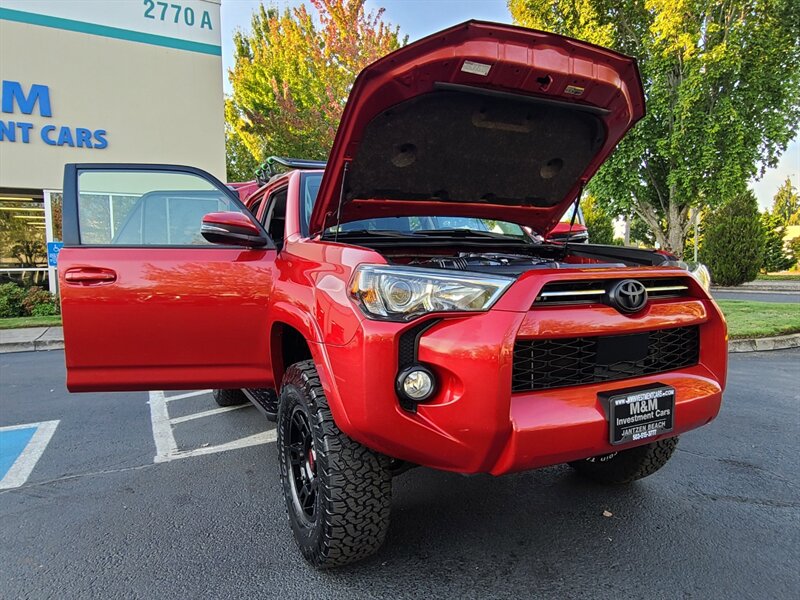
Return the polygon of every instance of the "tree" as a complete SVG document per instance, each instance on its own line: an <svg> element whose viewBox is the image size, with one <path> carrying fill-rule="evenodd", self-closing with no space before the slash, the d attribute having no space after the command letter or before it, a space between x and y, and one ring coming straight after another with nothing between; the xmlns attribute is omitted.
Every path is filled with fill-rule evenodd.
<svg viewBox="0 0 800 600"><path fill-rule="evenodd" d="M705 229L700 254L701 261L708 266L714 282L719 285L737 285L755 279L762 264L765 235L758 209L758 203L752 191L748 191L737 195L708 215L705 221Z"/></svg>
<svg viewBox="0 0 800 600"><path fill-rule="evenodd" d="M660 246L682 257L693 207L716 206L744 190L748 180L774 165L795 133L800 115L800 6L795 0L508 0L513 18L522 25L557 32L621 51L638 59L648 107L646 118L630 132L590 184L590 191L621 214L632 210L648 224Z"/></svg>
<svg viewBox="0 0 800 600"><path fill-rule="evenodd" d="M641 245L648 248L652 248L656 242L655 236L646 223L635 213L633 213L630 220L630 241L635 244Z"/></svg>
<svg viewBox="0 0 800 600"><path fill-rule="evenodd" d="M588 195L580 204L583 213L589 235L590 242L594 244L604 244L609 245L614 243L614 230L613 217L607 213L605 209L601 206L593 196Z"/></svg>
<svg viewBox="0 0 800 600"><path fill-rule="evenodd" d="M788 176L774 197L773 201L772 214L775 215L781 226L792 225L800 225L800 199Z"/></svg>
<svg viewBox="0 0 800 600"><path fill-rule="evenodd" d="M226 101L226 122L233 136L229 141L229 163L233 163L233 172L239 175L239 166L249 161L240 154L239 140L255 162L261 162L269 155L293 156L311 159L325 159L330 149L351 86L356 76L364 67L401 46L398 27L393 28L382 20L383 9L366 14L364 7L366 0L309 0L318 13L314 19L304 5L283 12L261 5L252 17L252 31L235 33L235 65L228 74L234 91Z"/></svg>
<svg viewBox="0 0 800 600"><path fill-rule="evenodd" d="M800 268L800 236L792 238L787 244L789 248L791 256L794 262L792 269L797 270Z"/></svg>
<svg viewBox="0 0 800 600"><path fill-rule="evenodd" d="M247 148L239 135L230 127L226 126L226 176L228 182L245 181L253 179L256 170L260 164Z"/></svg>
<svg viewBox="0 0 800 600"><path fill-rule="evenodd" d="M792 267L795 261L786 250L784 241L785 227L782 222L782 217L775 213L767 213L762 214L762 220L765 233L764 248L764 257L762 263L762 271L767 273L787 270Z"/></svg>

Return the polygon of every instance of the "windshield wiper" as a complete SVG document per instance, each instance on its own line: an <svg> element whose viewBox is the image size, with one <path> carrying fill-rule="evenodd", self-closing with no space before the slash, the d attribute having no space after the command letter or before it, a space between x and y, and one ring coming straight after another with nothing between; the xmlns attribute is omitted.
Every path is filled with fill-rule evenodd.
<svg viewBox="0 0 800 600"><path fill-rule="evenodd" d="M374 230L361 229L357 230L339 231L338 237L357 237L361 236L378 237L407 237L411 235L410 233L390 230ZM331 231L326 231L324 236L332 236L336 234Z"/></svg>
<svg viewBox="0 0 800 600"><path fill-rule="evenodd" d="M508 234L485 231L472 230L461 228L455 228L451 229L419 230L414 232L414 235L424 236L459 237L484 237L496 239L525 242L524 238Z"/></svg>

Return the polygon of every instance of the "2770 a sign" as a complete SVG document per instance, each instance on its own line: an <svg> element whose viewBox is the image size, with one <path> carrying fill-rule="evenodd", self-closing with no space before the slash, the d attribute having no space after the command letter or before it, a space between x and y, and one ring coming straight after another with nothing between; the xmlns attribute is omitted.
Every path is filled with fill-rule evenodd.
<svg viewBox="0 0 800 600"><path fill-rule="evenodd" d="M211 17L208 11L204 10L201 14L197 15L192 7L178 4L151 0L144 0L144 18L170 22L177 24L183 24L190 27L196 27L212 30L213 28Z"/></svg>

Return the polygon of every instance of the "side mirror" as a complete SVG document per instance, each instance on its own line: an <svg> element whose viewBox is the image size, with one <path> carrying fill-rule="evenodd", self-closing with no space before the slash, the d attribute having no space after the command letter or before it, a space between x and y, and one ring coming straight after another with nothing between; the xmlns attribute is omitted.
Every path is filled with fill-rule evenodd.
<svg viewBox="0 0 800 600"><path fill-rule="evenodd" d="M254 248L268 245L268 239L254 223L244 214L237 212L217 212L207 214L202 218L201 233L207 241L217 244L240 245Z"/></svg>
<svg viewBox="0 0 800 600"><path fill-rule="evenodd" d="M562 243L568 242L571 243L588 243L589 239L589 233L586 226L576 223L570 228L568 222L564 227L560 227L553 230L547 237L547 241Z"/></svg>

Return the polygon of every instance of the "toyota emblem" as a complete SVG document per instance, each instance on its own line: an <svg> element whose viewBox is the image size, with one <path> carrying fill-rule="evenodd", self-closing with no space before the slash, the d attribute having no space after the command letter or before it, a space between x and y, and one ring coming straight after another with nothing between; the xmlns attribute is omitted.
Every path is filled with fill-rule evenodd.
<svg viewBox="0 0 800 600"><path fill-rule="evenodd" d="M642 309L647 302L647 291L644 285L639 281L631 279L628 279L617 282L611 289L609 293L610 304L622 313L633 313Z"/></svg>

